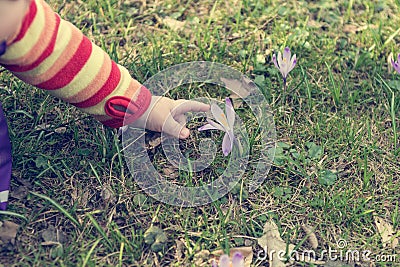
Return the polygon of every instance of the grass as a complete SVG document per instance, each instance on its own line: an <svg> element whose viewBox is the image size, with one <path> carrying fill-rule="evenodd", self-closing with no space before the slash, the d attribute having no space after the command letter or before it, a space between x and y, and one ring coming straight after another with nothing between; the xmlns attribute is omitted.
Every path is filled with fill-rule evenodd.
<svg viewBox="0 0 400 267"><path fill-rule="evenodd" d="M195 266L201 252L247 245L259 251L255 239L261 236L264 223L271 218L278 224L283 239L295 244L302 243L304 236L300 226L305 223L314 228L320 243L319 249L336 246L337 239L345 239L350 249L371 250L373 255L393 254L397 252L383 247L372 216L376 213L391 223L399 236L400 227L399 198L400 183L399 136L400 76L387 71L387 55L400 53L399 17L400 5L399 1L216 1L91 1L48 0L52 7L82 30L142 83L161 70L179 63L200 60L214 61L233 67L256 81L274 110L277 138L281 148L267 179L257 191L250 193L241 187L209 205L193 208L179 208L159 203L142 192L133 179L124 161L116 131L102 126L74 108L35 89L2 72L0 95L9 123L13 149L13 178L9 212L0 214L0 220L10 220L20 225L16 244L2 246L0 263L6 266ZM272 53L288 45L298 56L299 62L288 78L289 92L282 103L282 81L271 61ZM222 100L230 94L226 89L209 86L174 89L170 97L180 98L211 97ZM145 233L151 226L159 226L167 235L168 241L162 252L154 253L145 241ZM244 106L237 110L244 122L254 145L253 160L257 160L257 140L256 125L248 109ZM51 226L63 233L67 238L58 245L44 245L43 233ZM178 171L175 181L180 184L201 182L202 177L189 172ZM194 137L182 143L183 151L196 156L200 134L194 133ZM154 163L162 171L169 167L160 149L156 148L151 151ZM165 23L165 17L188 22L182 31L171 30ZM216 172L224 168L224 158L218 154L213 163ZM267 265L254 259L255 267ZM375 263L382 267L396 263ZM250 169L245 175L244 181L252 174ZM222 135L212 133L218 140Z"/></svg>

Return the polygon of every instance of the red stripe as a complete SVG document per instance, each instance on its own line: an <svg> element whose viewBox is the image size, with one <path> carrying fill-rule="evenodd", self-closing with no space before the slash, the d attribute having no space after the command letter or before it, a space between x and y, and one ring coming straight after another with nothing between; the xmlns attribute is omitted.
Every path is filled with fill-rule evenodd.
<svg viewBox="0 0 400 267"><path fill-rule="evenodd" d="M60 22L60 18L58 15L54 15L56 16L56 25L54 30L52 34L52 37L49 44L37 60L31 64L26 66L12 65L5 65L6 68L11 71L16 72L24 72L29 71L35 68L39 65L49 56L50 56L54 49L56 41L59 26Z"/></svg>
<svg viewBox="0 0 400 267"><path fill-rule="evenodd" d="M120 81L121 75L121 73L117 65L113 60L112 62L112 66L110 74L105 84L91 97L84 101L77 103L72 104L79 108L87 108L95 105L102 101L105 97L112 93L114 90L118 85Z"/></svg>
<svg viewBox="0 0 400 267"><path fill-rule="evenodd" d="M90 40L86 37L84 37L81 42L77 50L72 58L68 62L54 77L47 81L40 84L36 85L36 87L47 90L55 90L64 87L70 83L86 64L91 54L92 50L92 44Z"/></svg>
<svg viewBox="0 0 400 267"><path fill-rule="evenodd" d="M31 1L30 7L29 8L29 12L26 14L21 26L19 34L13 42L13 43L18 41L22 39L25 35L27 31L31 25L37 13L37 7L35 3L35 1Z"/></svg>
<svg viewBox="0 0 400 267"><path fill-rule="evenodd" d="M100 122L106 126L113 128L118 128L123 126L124 125L123 122L125 120L117 118L119 119L113 119L105 121L102 121Z"/></svg>

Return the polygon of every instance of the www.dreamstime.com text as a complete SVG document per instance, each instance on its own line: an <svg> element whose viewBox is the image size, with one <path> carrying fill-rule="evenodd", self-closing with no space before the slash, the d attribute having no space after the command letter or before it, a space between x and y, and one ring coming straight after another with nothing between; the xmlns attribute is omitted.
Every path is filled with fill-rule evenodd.
<svg viewBox="0 0 400 267"><path fill-rule="evenodd" d="M270 250L266 247L259 251L256 256L258 261L264 262L273 259L278 259L281 261L296 261L305 262L328 261L356 262L393 262L391 263L397 262L400 260L399 256L395 254L374 254L369 250L361 250L345 248L347 246L343 245L345 241L341 240L338 243L338 249L334 249L330 247L319 251L311 250L305 250L301 251L293 250L290 254L290 256L286 256L288 255L286 250L276 250L270 249Z"/></svg>

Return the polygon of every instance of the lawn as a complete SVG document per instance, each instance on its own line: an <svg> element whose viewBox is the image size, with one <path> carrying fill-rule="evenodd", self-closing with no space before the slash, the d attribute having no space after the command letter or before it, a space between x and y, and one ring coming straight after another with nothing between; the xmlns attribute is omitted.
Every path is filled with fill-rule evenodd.
<svg viewBox="0 0 400 267"><path fill-rule="evenodd" d="M312 237L318 241L316 256L329 249L371 251L369 259L361 259L355 263L340 259L323 258L327 266L395 266L400 264L399 245L393 245L395 238L400 238L400 76L390 66L389 54L396 58L400 50L400 0L376 1L328 1L244 1L116 0L82 1L48 0L49 4L65 19L73 23L120 64L128 68L134 78L143 83L159 72L177 64L193 61L212 61L232 67L254 81L265 97L273 113L276 132L276 146L274 162L262 185L255 192L249 192L246 183L255 169L246 170L240 183L228 194L212 203L196 207L178 207L162 203L148 196L136 183L125 161L121 139L117 131L103 126L75 108L23 83L5 71L0 73L0 96L9 124L13 150L13 176L10 202L7 213L0 215L0 221L9 221L19 225L15 240L0 241L0 266L210 266L211 253L221 249L225 252L238 247L250 247L253 252L252 266L268 266L268 260L258 257L262 248L257 241L263 234L264 225L272 220L278 227L279 234L286 243L294 244L298 251L310 250L313 245ZM193 185L208 181L226 167L227 161L219 147L224 133L196 131L202 122L196 119L188 123L193 135L179 144L183 152L194 158L200 154L198 147L202 137L211 136L216 141L217 153L208 173L199 174L171 167L157 142L158 134L148 133L148 153L156 169L179 185ZM169 92L169 97L190 99L204 97L223 101L227 97L235 98L227 88L212 85L195 84L179 87ZM235 99L237 112L250 137L251 147L250 162L257 162L261 145L256 121L248 106ZM272 56L287 47L297 55L297 65L288 76L288 88L284 91L281 74L272 61ZM383 225L393 227L393 237L387 244L379 228ZM159 240L154 244L149 236L149 231L155 231ZM313 264L296 260L295 266L309 266Z"/></svg>

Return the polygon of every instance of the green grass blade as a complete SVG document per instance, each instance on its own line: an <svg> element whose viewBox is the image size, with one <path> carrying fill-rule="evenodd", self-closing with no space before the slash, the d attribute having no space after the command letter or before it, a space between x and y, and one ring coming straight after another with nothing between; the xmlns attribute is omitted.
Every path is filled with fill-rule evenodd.
<svg viewBox="0 0 400 267"><path fill-rule="evenodd" d="M23 219L23 220L28 221L28 219L24 216L20 214L8 211L0 211L0 215L15 217Z"/></svg>
<svg viewBox="0 0 400 267"><path fill-rule="evenodd" d="M88 252L85 258L83 264L82 262L82 267L85 267L89 260L94 250L97 247L98 243L102 240L100 239L99 239L95 241L91 248Z"/></svg>
<svg viewBox="0 0 400 267"><path fill-rule="evenodd" d="M59 204L55 201L49 197L41 194L30 191L30 193L49 202L57 209L67 217L72 222L77 226L81 229L81 225L75 217Z"/></svg>
<svg viewBox="0 0 400 267"><path fill-rule="evenodd" d="M93 225L101 235L107 243L107 247L111 250L112 250L112 245L109 239L103 229L98 223L94 217L89 213L87 215L89 219L92 223Z"/></svg>

